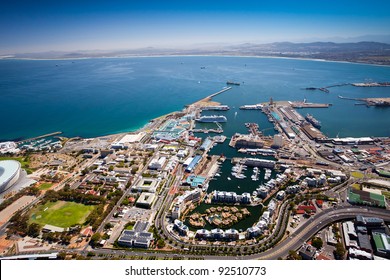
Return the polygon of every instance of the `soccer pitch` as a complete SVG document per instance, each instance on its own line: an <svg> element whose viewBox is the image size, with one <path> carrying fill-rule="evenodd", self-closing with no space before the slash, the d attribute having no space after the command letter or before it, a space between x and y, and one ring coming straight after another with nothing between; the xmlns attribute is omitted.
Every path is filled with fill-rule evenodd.
<svg viewBox="0 0 390 280"><path fill-rule="evenodd" d="M49 202L34 209L30 216L30 223L34 222L43 225L49 224L54 226L66 228L76 224L83 224L88 216L95 207L95 206L80 204L80 203L61 201L55 202Z"/></svg>

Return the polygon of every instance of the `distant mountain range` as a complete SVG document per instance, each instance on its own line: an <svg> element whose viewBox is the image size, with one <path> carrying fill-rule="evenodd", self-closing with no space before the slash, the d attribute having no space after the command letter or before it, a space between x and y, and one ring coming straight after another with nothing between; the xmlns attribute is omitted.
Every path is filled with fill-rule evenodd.
<svg viewBox="0 0 390 280"><path fill-rule="evenodd" d="M18 58L47 59L65 59L63 58L73 59L87 57L113 57L136 56L175 55L210 55L253 56L266 56L315 59L320 59L336 61L343 61L386 65L390 65L390 44L384 43L365 41L352 43L317 42L309 43L302 43L280 42L265 44L258 44L248 43L233 45L222 45L218 47L214 46L198 47L189 49L171 48L146 48L116 51L83 51L67 53L68 52L54 52L15 54L11 57ZM8 56L2 58L10 58Z"/></svg>

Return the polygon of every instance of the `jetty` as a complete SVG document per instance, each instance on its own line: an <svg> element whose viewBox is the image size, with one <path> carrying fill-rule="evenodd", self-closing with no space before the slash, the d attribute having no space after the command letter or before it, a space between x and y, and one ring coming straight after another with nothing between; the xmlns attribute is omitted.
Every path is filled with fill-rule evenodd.
<svg viewBox="0 0 390 280"><path fill-rule="evenodd" d="M188 107L192 105L198 105L198 106L204 103L210 102L212 98L218 95L231 89L233 88L231 87L224 87L223 89L210 95L195 102L193 104L187 105L184 107ZM218 106L217 104L216 106Z"/></svg>
<svg viewBox="0 0 390 280"><path fill-rule="evenodd" d="M322 88L312 87L308 87L304 89L307 90L318 90L322 91L326 93L327 93L331 92L326 88L324 87Z"/></svg>
<svg viewBox="0 0 390 280"><path fill-rule="evenodd" d="M25 139L17 142L15 143L20 144L26 142L30 142L38 139L45 138L61 134L63 133L60 131L56 131L58 132L55 132L39 136L31 138Z"/></svg>

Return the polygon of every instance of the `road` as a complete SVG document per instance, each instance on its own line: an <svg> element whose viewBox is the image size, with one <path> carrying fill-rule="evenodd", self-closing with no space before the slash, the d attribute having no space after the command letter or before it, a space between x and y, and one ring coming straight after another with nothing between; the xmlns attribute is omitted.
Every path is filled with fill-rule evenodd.
<svg viewBox="0 0 390 280"><path fill-rule="evenodd" d="M342 206L336 209L328 208L310 219L286 239L278 244L272 249L266 252L254 255L246 256L242 259L268 259L266 260L282 258L287 256L290 250L297 250L302 244L313 236L323 228L337 221L352 219L356 217L356 215L375 216L390 222L390 213L387 209L368 208L353 206Z"/></svg>
<svg viewBox="0 0 390 280"><path fill-rule="evenodd" d="M256 254L239 256L204 255L200 256L206 259L215 260L234 259L247 260L254 259L275 260L281 258L285 258L288 254L290 250L297 250L302 244L308 240L323 228L337 221L353 219L356 215L373 216L381 218L389 222L390 220L390 211L383 209L358 207L356 206L344 206L336 209L330 208L325 210L313 217L307 220L305 224L303 225L287 238L272 248L265 252ZM142 256L149 257L154 256L160 258L177 256L186 258L195 257L195 256L184 252L177 254L163 252L119 250L98 248L89 250L97 255L100 254L110 258L119 258L122 256ZM76 250L69 250L67 251L85 254L87 253ZM259 244L249 245L248 248L256 246Z"/></svg>

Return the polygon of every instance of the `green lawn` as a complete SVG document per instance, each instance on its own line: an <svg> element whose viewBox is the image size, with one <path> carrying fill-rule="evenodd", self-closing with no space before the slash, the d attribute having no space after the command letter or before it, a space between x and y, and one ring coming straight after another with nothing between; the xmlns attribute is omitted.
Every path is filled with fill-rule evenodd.
<svg viewBox="0 0 390 280"><path fill-rule="evenodd" d="M28 160L26 161L25 159L27 158L23 157L0 157L0 161L3 160L16 160L20 162L21 164L22 169L25 169L28 174L31 174L34 170L35 169L29 168L30 161Z"/></svg>
<svg viewBox="0 0 390 280"><path fill-rule="evenodd" d="M53 184L54 183L44 183L39 186L39 190L46 190L50 188Z"/></svg>
<svg viewBox="0 0 390 280"><path fill-rule="evenodd" d="M351 172L351 175L356 178L360 179L364 178L364 174L360 172L354 171L356 172Z"/></svg>
<svg viewBox="0 0 390 280"><path fill-rule="evenodd" d="M72 202L58 201L56 202L49 202L34 209L31 214L29 222L31 223L34 222L43 225L49 224L50 225L66 228L76 224L83 224L88 216L95 207L96 206L85 205L78 203Z"/></svg>
<svg viewBox="0 0 390 280"><path fill-rule="evenodd" d="M355 184L357 183L353 184L352 183L351 187L357 190L361 190L361 188L360 184Z"/></svg>
<svg viewBox="0 0 390 280"><path fill-rule="evenodd" d="M382 191L382 195L383 195L388 199L390 199L390 192L386 191Z"/></svg>
<svg viewBox="0 0 390 280"><path fill-rule="evenodd" d="M125 228L125 230L133 230L134 224L129 224L131 225L127 225Z"/></svg>

